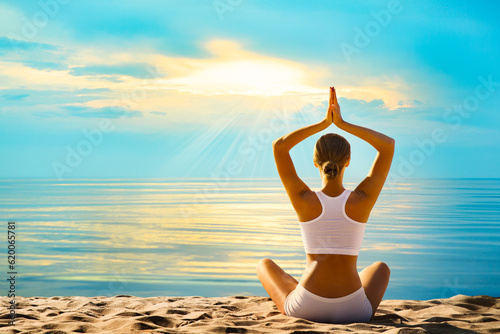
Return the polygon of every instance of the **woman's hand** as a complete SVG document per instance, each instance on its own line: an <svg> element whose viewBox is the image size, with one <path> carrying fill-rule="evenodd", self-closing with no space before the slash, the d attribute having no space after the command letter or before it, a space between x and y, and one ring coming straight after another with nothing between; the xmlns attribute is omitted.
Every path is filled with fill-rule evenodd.
<svg viewBox="0 0 500 334"><path fill-rule="evenodd" d="M328 106L328 108L324 119L323 120L327 127L331 125L333 122L333 111L332 106L334 99L333 91L332 88L334 87L330 87L329 108Z"/></svg>
<svg viewBox="0 0 500 334"><path fill-rule="evenodd" d="M340 107L337 100L335 88L334 87L330 87L330 97L329 108L327 113L332 115L331 117L334 124L338 126L343 123L343 120L341 114Z"/></svg>

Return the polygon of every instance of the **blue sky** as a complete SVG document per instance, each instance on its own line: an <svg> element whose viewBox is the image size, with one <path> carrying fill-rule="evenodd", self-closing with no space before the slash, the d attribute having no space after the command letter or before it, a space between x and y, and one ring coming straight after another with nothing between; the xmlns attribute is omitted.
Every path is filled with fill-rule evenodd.
<svg viewBox="0 0 500 334"><path fill-rule="evenodd" d="M499 24L496 15L500 5L486 1L285 1L89 1L43 0L15 2L0 1L0 178L129 178L210 177L214 178L277 177L271 150L272 140L288 132L324 118L329 85L336 86L343 115L347 121L381 131L395 138L398 146L390 176L395 180L422 177L499 177L500 118ZM368 172L376 152L370 146L332 126L325 132L338 132L352 142L352 165L346 172L346 181L360 181ZM315 177L319 174L312 164L312 148L320 133L291 150L301 177Z"/></svg>

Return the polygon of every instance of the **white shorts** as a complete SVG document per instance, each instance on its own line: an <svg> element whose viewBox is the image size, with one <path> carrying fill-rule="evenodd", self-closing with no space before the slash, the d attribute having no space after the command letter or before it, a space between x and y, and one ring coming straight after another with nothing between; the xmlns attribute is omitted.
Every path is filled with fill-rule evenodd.
<svg viewBox="0 0 500 334"><path fill-rule="evenodd" d="M342 323L365 322L370 320L372 316L372 307L362 287L356 291L346 296L335 298L328 298L316 295L308 291L299 283L295 289L289 293L284 302L284 310L286 315L318 322L327 323Z"/></svg>

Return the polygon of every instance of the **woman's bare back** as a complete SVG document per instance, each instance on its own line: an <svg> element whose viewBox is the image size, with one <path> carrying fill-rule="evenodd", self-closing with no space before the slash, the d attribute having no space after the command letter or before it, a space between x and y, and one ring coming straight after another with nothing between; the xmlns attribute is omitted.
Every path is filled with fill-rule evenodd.
<svg viewBox="0 0 500 334"><path fill-rule="evenodd" d="M352 255L332 254L306 254L307 258L307 265L301 279L301 284L309 291L320 296L328 298L335 298L347 295L357 290L361 287L361 282L357 270L357 256ZM303 210L297 213L300 222L304 222L312 220L318 217L322 211L322 206L320 201L315 193L312 191L303 195L304 200L309 204L301 208ZM349 218L364 223L366 222L369 214L367 208L360 207L363 203L359 199L359 195L352 191L346 203L346 213ZM323 191L327 196L337 197L346 189L342 188L340 189L327 192Z"/></svg>

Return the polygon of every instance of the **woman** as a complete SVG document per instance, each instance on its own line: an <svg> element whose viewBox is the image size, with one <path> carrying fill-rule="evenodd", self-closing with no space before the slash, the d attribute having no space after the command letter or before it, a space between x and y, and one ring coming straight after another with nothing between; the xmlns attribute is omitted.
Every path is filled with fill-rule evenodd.
<svg viewBox="0 0 500 334"><path fill-rule="evenodd" d="M363 322L371 320L382 299L389 281L390 271L384 262L375 262L357 274L357 259L367 220L384 184L390 168L394 153L395 143L394 139L370 129L352 124L343 120L334 87L330 87L330 103L325 117L321 122L301 128L279 138L273 142L273 150L279 175L299 219L307 260L307 265L300 282L285 272L269 258L262 259L257 266L257 276L281 313L286 315L318 322L335 323ZM319 170L322 181L322 190L312 191L297 175L289 153L290 149L308 137L328 128L332 123L341 129L364 140L373 146L378 152L368 176L352 191L343 187L343 175L350 162L350 145L342 136L331 133L326 134L317 141L314 151L314 164Z"/></svg>

